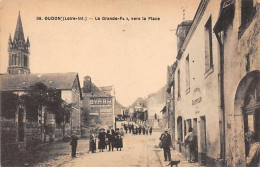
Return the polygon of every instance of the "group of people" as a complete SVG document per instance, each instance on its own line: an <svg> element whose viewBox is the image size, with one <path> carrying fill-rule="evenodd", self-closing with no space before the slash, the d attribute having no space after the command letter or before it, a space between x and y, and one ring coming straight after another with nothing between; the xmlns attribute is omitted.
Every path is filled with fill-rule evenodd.
<svg viewBox="0 0 260 170"><path fill-rule="evenodd" d="M116 128L116 130L112 129L107 130L107 132L106 133L104 128L102 128L99 130L98 139L98 148L100 152L104 152L104 148L105 149L109 151L113 151L115 147L117 150L117 151L122 149L123 147L123 139L124 135L123 128L119 129L120 128ZM96 152L96 138L94 133L92 132L94 131L90 131L90 138L89 145L89 149L92 153Z"/></svg>
<svg viewBox="0 0 260 170"><path fill-rule="evenodd" d="M197 144L196 135L193 133L193 129L190 127L188 132L184 139L185 145L187 146L188 150L188 162L190 162L194 163L195 161L195 151ZM171 156L170 147L173 147L171 139L171 135L169 134L168 129L165 129L163 133L161 135L159 139L160 139L160 146L163 150L164 151L164 155L165 161L171 161Z"/></svg>
<svg viewBox="0 0 260 170"><path fill-rule="evenodd" d="M257 141L257 136L255 132L250 131L245 134L246 138L246 139L251 145L249 153L246 159L246 162L247 166L259 167L260 165L260 142ZM187 160L188 158L188 162L193 163L195 162L195 154L198 146L197 141L197 137L192 128L190 127L184 139L185 146L187 147L188 155ZM172 145L171 139L171 135L168 133L168 129L165 129L160 138L161 142L160 143L160 147L163 148L165 161L167 161L167 157L169 161L171 161L171 157L170 148Z"/></svg>
<svg viewBox="0 0 260 170"><path fill-rule="evenodd" d="M152 126L145 126L139 125L139 128L138 126L133 124L128 124L130 123L126 124L124 123L123 125L126 135L128 132L134 134L132 135L136 135L140 134L139 135L143 134L144 135L148 135L148 134L152 135L152 130L153 132Z"/></svg>

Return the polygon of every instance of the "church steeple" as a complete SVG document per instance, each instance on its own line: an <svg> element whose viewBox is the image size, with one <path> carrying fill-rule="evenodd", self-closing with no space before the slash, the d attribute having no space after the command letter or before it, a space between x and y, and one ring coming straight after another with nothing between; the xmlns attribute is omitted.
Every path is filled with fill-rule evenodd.
<svg viewBox="0 0 260 170"><path fill-rule="evenodd" d="M18 16L16 28L14 37L14 41L15 39L18 40L23 40L24 41L25 40L24 37L23 29L22 24L20 13L20 12L19 10L19 15Z"/></svg>
<svg viewBox="0 0 260 170"><path fill-rule="evenodd" d="M20 11L19 11L16 28L13 40L12 39L10 34L9 39L9 43L8 41L9 46L8 50L9 54L9 66L7 70L9 74L30 74L29 63L29 54L30 54L29 50L30 44L29 39L27 36L27 41L25 42L24 34L22 24L21 18Z"/></svg>

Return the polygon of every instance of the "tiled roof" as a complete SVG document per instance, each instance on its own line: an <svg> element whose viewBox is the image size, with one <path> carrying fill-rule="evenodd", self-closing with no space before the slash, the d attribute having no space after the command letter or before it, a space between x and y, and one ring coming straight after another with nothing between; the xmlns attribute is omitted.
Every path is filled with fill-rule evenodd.
<svg viewBox="0 0 260 170"><path fill-rule="evenodd" d="M32 85L38 82L40 82L44 84L48 87L50 87L56 89L72 89L73 85L74 82L78 75L78 74L74 72L70 72L68 73L47 73L41 74L43 73L37 74L20 74L12 75L8 74L0 75L0 90L2 91L15 90L25 90L29 88Z"/></svg>
<svg viewBox="0 0 260 170"><path fill-rule="evenodd" d="M98 87L93 83L91 85L92 90L91 88L93 97L110 97L112 96L102 91L103 90Z"/></svg>
<svg viewBox="0 0 260 170"><path fill-rule="evenodd" d="M103 91L111 91L112 90L112 86L106 86L102 87L98 87Z"/></svg>

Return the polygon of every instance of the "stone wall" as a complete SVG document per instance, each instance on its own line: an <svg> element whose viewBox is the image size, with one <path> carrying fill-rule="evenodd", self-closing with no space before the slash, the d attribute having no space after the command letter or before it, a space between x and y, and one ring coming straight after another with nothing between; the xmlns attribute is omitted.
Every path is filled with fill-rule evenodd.
<svg viewBox="0 0 260 170"><path fill-rule="evenodd" d="M238 36L239 16L235 16L233 27L229 28L226 36L224 49L227 49L224 54L225 58L225 99L226 125L226 158L228 166L245 166L245 150L244 127L244 123L242 110L243 104L235 104L239 102L236 99L239 86L243 79L247 79L248 75L256 70L260 70L259 49L259 24L260 20L259 3L256 6L257 11L255 15L252 19L252 22L248 24L240 38ZM244 90L247 86L245 83ZM237 13L241 12L238 9ZM249 60L246 60L248 56Z"/></svg>
<svg viewBox="0 0 260 170"><path fill-rule="evenodd" d="M174 99L175 103L175 139L181 138L182 142L190 127L192 127L194 132L197 136L198 150L197 156L202 155L207 155L205 156L199 157L199 162L203 162L207 161L208 166L215 166L214 162L220 157L220 128L219 89L219 54L218 41L212 30L211 39L206 37L205 34L210 34L209 32L205 33L205 28L208 23L212 22L211 28L213 28L219 15L220 0L216 0L212 1L201 1L204 2L209 2L206 7L203 13L198 12L195 17L190 29L190 33L188 33L187 42L184 42L184 51L178 57L178 65L176 69L174 77L175 83L174 89L175 97ZM212 64L209 69L206 69L208 65L205 60L206 56L205 49L206 51L206 43L210 43L210 39L212 42ZM181 122L178 129L177 124L178 117ZM186 155L184 149L182 149L184 156ZM203 11L203 9L198 9L198 11ZM175 146L179 149L179 144ZM206 160L201 160L205 158Z"/></svg>
<svg viewBox="0 0 260 170"><path fill-rule="evenodd" d="M32 147L40 143L42 138L41 131L41 125L36 122L25 122L25 128L24 126L25 130L24 128L25 134L25 138L26 146L27 148Z"/></svg>
<svg viewBox="0 0 260 170"><path fill-rule="evenodd" d="M16 141L17 137L17 132L16 130L17 126L15 122L13 121L1 121L0 125L1 135L1 165L4 165L6 161L12 159L13 155L18 152L18 146Z"/></svg>

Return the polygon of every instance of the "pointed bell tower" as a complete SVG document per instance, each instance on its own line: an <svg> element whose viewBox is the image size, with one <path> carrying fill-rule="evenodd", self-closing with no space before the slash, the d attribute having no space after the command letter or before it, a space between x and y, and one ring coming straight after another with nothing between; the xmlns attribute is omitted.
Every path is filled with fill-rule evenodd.
<svg viewBox="0 0 260 170"><path fill-rule="evenodd" d="M22 24L20 13L20 10L19 12L16 28L13 40L12 40L11 35L10 33L8 45L9 44L8 48L9 56L9 65L7 69L8 74L30 74L29 62L29 58L30 50L29 52L30 44L28 36L26 41L25 41Z"/></svg>

